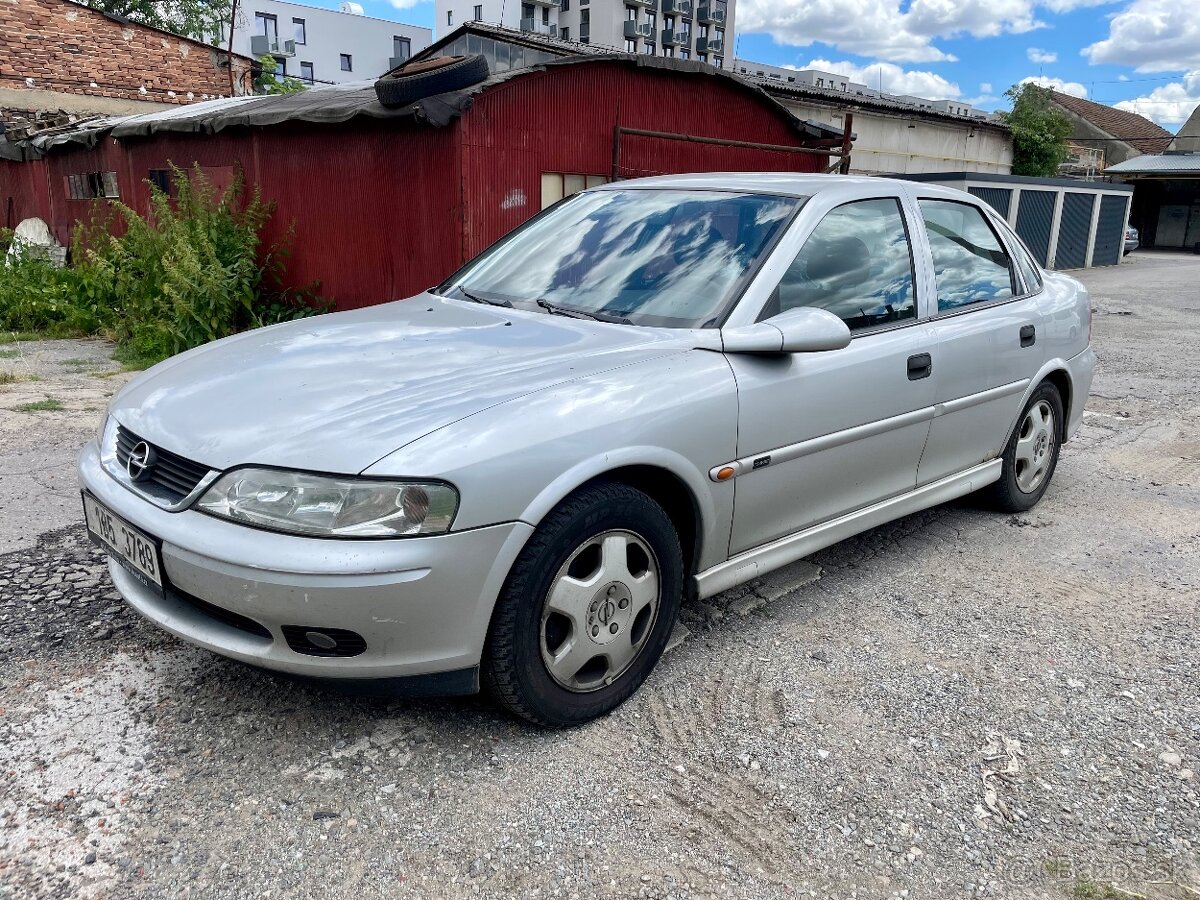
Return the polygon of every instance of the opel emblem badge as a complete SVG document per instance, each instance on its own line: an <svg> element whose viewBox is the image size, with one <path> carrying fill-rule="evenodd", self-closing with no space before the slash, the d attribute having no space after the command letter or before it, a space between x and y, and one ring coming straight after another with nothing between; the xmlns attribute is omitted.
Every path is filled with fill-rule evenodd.
<svg viewBox="0 0 1200 900"><path fill-rule="evenodd" d="M148 480L152 474L157 458L154 450L147 442L141 441L131 451L126 463L126 470L131 480L136 483Z"/></svg>
<svg viewBox="0 0 1200 900"><path fill-rule="evenodd" d="M611 599L606 599L602 604L597 612L597 619L601 625L607 626L609 622L616 610L616 606Z"/></svg>

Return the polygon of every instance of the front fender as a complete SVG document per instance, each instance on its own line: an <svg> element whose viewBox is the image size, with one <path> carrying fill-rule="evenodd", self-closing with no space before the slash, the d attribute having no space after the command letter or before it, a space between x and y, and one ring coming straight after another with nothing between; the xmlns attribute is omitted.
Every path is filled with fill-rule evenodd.
<svg viewBox="0 0 1200 900"><path fill-rule="evenodd" d="M454 531L519 520L536 525L557 503L581 485L609 471L631 465L655 466L676 476L692 493L701 516L699 565L705 566L726 559L733 504L733 484L714 484L707 479L708 469L736 456L737 394L732 373L723 355L699 349L657 358L555 386L487 409L423 437L372 465L364 474L445 479L457 487L461 503L453 525Z"/></svg>

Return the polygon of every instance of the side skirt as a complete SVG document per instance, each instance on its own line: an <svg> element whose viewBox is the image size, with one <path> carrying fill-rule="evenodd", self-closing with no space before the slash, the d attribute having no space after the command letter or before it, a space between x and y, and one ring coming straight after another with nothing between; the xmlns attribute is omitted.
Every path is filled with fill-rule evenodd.
<svg viewBox="0 0 1200 900"><path fill-rule="evenodd" d="M893 520L951 500L975 491L999 479L1002 468L1002 459L995 459L900 495L744 552L695 576L698 598L707 598L807 556L850 537Z"/></svg>

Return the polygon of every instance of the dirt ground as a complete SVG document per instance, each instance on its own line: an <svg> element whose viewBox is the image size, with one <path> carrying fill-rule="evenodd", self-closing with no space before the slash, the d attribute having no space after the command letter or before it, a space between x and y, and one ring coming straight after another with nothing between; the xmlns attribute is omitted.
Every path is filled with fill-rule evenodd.
<svg viewBox="0 0 1200 900"><path fill-rule="evenodd" d="M1199 898L1200 880L1200 257L1138 253L1120 267L1082 273L1093 295L1099 371L1081 433L1067 446L1045 501L1023 517L996 516L964 501L904 519L833 547L782 573L684 611L685 636L635 698L608 718L569 732L529 729L477 699L402 702L354 698L259 672L190 647L141 622L116 596L82 530L72 464L77 448L95 430L105 398L124 381L101 342L0 343L0 898L127 898L618 897Z"/></svg>

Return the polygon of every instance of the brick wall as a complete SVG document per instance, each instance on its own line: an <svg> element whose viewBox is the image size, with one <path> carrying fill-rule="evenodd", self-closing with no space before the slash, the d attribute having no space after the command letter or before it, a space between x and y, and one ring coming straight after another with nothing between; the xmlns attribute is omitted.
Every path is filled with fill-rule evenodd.
<svg viewBox="0 0 1200 900"><path fill-rule="evenodd" d="M44 91L109 98L179 104L230 94L227 54L202 43L131 23L123 23L69 0L0 0L0 87L17 89L32 87ZM235 94L248 92L251 59L234 55Z"/></svg>

